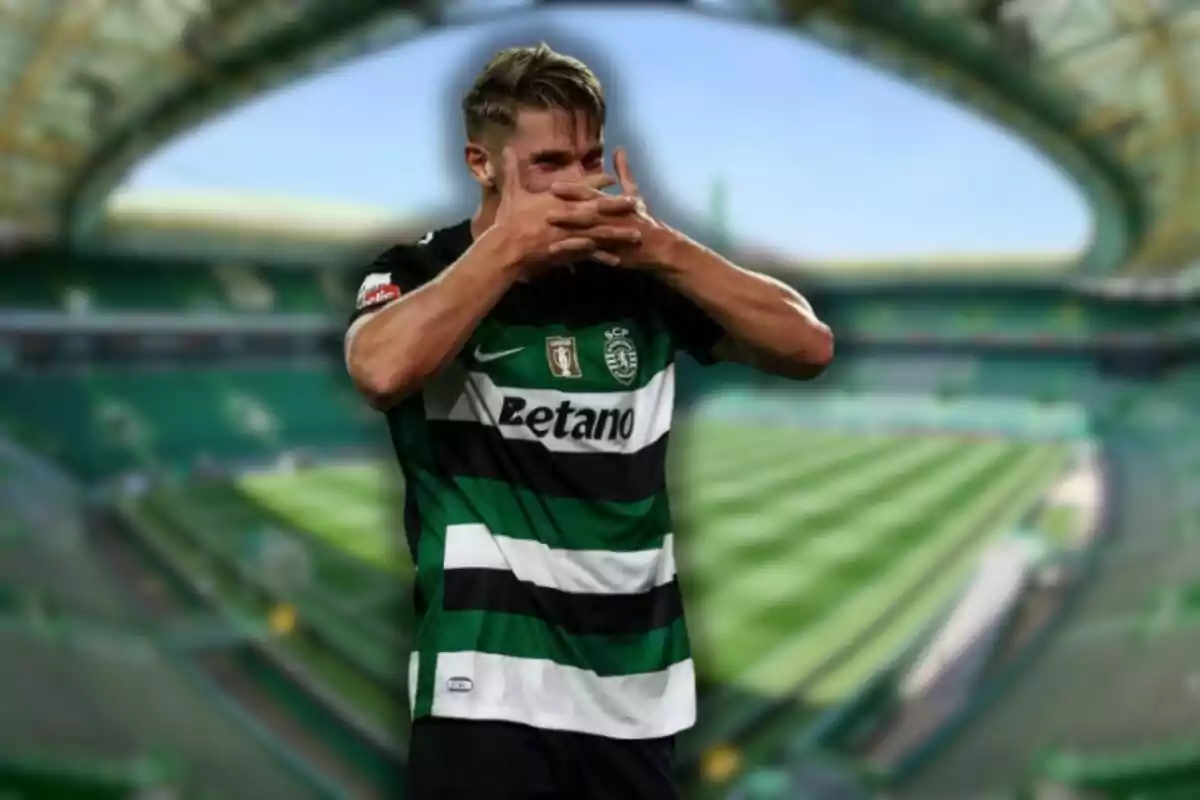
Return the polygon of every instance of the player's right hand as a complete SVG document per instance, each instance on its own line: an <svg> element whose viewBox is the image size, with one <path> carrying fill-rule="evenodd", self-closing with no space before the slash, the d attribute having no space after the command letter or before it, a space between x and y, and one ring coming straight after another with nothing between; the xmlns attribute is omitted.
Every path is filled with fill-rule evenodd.
<svg viewBox="0 0 1200 800"><path fill-rule="evenodd" d="M567 228L550 223L551 216L573 209L598 218L617 217L637 211L636 198L607 195L574 201L561 198L550 192L532 194L526 187L518 158L512 148L506 147L503 152L504 178L496 222L514 242L519 252L519 259L524 266L534 267L589 258L607 263L620 262L615 256L605 251L605 247L615 247L638 243L640 232L626 225L600 223L586 228ZM606 174L587 177L580 183L593 189L600 190L616 185L616 179Z"/></svg>

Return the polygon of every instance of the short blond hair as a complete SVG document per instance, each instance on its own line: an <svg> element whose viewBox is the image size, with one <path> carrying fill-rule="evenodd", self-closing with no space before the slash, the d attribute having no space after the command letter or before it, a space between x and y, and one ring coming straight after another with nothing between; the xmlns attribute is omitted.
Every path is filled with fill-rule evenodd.
<svg viewBox="0 0 1200 800"><path fill-rule="evenodd" d="M514 129L518 113L522 108L555 109L583 112L599 126L605 125L606 104L602 87L595 73L580 60L557 52L543 42L535 46L513 47L501 51L492 58L479 74L461 103L468 140L476 141L497 131L510 132Z"/></svg>

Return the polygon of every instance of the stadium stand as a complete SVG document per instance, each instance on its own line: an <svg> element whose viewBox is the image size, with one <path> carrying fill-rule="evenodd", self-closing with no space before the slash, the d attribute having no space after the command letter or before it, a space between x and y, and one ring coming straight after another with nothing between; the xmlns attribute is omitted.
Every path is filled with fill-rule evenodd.
<svg viewBox="0 0 1200 800"><path fill-rule="evenodd" d="M943 738L944 749L906 781L900 797L956 798L972 792L1013 790L1014 775L1032 771L1031 785L1045 791L1078 789L1085 796L1187 797L1197 790L1187 759L1196 676L1188 654L1195 652L1194 629L1190 622L1189 597L1196 574L1189 530L1196 503L1184 478L1186 464L1195 462L1195 439L1179 439L1180 421L1163 416L1163 398L1142 389L1142 413L1125 414L1126 427L1108 437L1115 462L1110 535L1098 542L1096 558L1069 614L1042 651L979 709L981 715ZM1190 369L1172 382L1189 384L1193 373Z"/></svg>
<svg viewBox="0 0 1200 800"><path fill-rule="evenodd" d="M5 308L44 312L65 312L76 316L125 312L164 312L202 314L225 313L255 314L266 313L324 313L341 298L330 294L338 283L324 277L329 270L300 265L290 267L285 264L242 262L232 258L219 262L114 255L81 257L52 250L25 256L19 268L0 270L0 298Z"/></svg>
<svg viewBox="0 0 1200 800"><path fill-rule="evenodd" d="M379 430L379 420L354 401L346 375L324 359L317 363L261 362L216 368L173 366L160 368L140 366L66 370L34 376L16 371L0 375L0 416L15 435L27 434L32 445L62 460L86 478L98 478L138 466L159 464L181 466L199 457L266 459L279 451L282 440L297 448L333 448L360 445L369 441L368 434Z"/></svg>
<svg viewBox="0 0 1200 800"><path fill-rule="evenodd" d="M156 577L140 572L125 586L116 577L104 551L112 546L80 511L80 501L54 472L40 471L20 450L5 446L0 486L6 512L0 555L0 643L4 653L0 685L5 686L4 711L0 718L0 777L5 788L30 792L19 796L124 797L141 789L170 792L163 797L257 796L336 797L329 784L293 759L270 737L248 722L244 711L225 700L209 678L175 649L167 628L157 626L183 618L156 618L150 612L156 603L131 603L130 591L161 594L163 587Z"/></svg>
<svg viewBox="0 0 1200 800"><path fill-rule="evenodd" d="M13 432L36 431L26 439L91 480L129 471L159 474L163 469L195 467L202 456L212 465L270 465L283 453L353 451L380 434L377 418L362 413L341 373L319 358L242 357L186 366L167 360L135 366L118 363L81 369L66 367L3 374L0 409ZM274 648L267 662L292 673L334 713L379 758L403 741L404 732L390 712L403 684L403 663L392 657L404 647L387 626L409 612L404 593L384 590L389 577L348 558L278 514L267 498L248 495L216 476L179 485L162 484L131 499L129 522L145 546L161 550L180 575L200 576L214 591L207 607L236 618L266 619L282 602L293 605L304 629ZM681 395L699 396L725 386L718 402L731 416L857 429L1001 432L1008 437L1076 437L1088 434L1089 424L1073 400L1110 398L1124 391L1138 407L1153 409L1136 381L1105 383L1090 362L1077 356L995 354L960 325L944 331L981 350L939 356L850 354L818 393L791 400L742 370L728 369L705 375L681 369ZM255 554L276 539L297 544L309 584L279 589ZM70 581L68 565L55 561L42 593L60 596L62 608L103 609L86 591L86 580ZM352 586L374 596L379 615L364 615L341 600ZM808 783L824 781L829 768L812 766L800 770ZM938 308L918 306L891 336ZM1196 377L1182 374L1172 379L1180 392L1195 391ZM709 416L720 411L709 401L694 409ZM851 340L860 330L849 323L843 330ZM730 393L737 386L753 387L747 395ZM854 309L853 297L836 301Z"/></svg>
<svg viewBox="0 0 1200 800"><path fill-rule="evenodd" d="M224 795L312 798L326 796L255 742L206 690L143 643L108 632L92 637L84 630L73 631L69 625L44 631L34 623L0 627L0 644L6 653L0 678L12 690L5 696L5 724L0 725L0 747L10 754L37 750L107 759L126 759L167 749L186 761L189 780L202 789Z"/></svg>

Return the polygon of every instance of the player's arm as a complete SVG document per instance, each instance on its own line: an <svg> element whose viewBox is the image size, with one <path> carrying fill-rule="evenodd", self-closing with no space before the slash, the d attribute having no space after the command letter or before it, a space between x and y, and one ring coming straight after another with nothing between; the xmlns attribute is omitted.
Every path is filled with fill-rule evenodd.
<svg viewBox="0 0 1200 800"><path fill-rule="evenodd" d="M422 387L427 380L455 357L483 318L519 276L519 259L511 242L498 230L492 229L482 234L457 261L427 283L406 291L399 277L385 284L384 291L364 286L368 294L360 299L360 315L352 323L346 335L345 349L347 368L358 389L375 408L385 409ZM402 270L403 265L384 265Z"/></svg>
<svg viewBox="0 0 1200 800"><path fill-rule="evenodd" d="M794 289L772 278L740 268L718 254L675 231L664 228L665 244L657 249L656 270L661 280L718 324L724 333L712 347L711 358L740 363L769 373L800 380L811 379L822 373L833 358L834 338L830 328L819 320L808 301Z"/></svg>
<svg viewBox="0 0 1200 800"><path fill-rule="evenodd" d="M504 173L496 222L452 265L426 284L410 277L405 285L400 278L392 280L386 293L364 286L372 313L353 322L346 338L346 359L349 372L362 393L377 408L386 409L418 389L458 354L483 318L518 278L535 264L606 249L605 244L626 245L640 241L640 232L612 224L610 218L633 211L633 199L604 195L579 202L578 211L600 217L602 222L582 231L563 231L547 223L546 216L562 202L550 194L533 195L526 190L517 153L507 146L503 151ZM616 182L611 176L600 174L587 177L580 184L599 192ZM386 273L395 278L395 268ZM360 299L360 314L365 303Z"/></svg>
<svg viewBox="0 0 1200 800"><path fill-rule="evenodd" d="M623 195L638 200L632 220L643 236L631 263L650 267L668 290L661 304L678 348L686 350L704 364L719 360L741 363L766 372L794 379L812 379L821 373L832 360L834 347L832 331L818 319L809 302L793 289L776 280L739 268L718 254L652 218L647 211L623 148L616 148L614 163ZM578 224L582 212L572 210L554 217L555 224ZM555 187L567 197L578 191L569 187Z"/></svg>

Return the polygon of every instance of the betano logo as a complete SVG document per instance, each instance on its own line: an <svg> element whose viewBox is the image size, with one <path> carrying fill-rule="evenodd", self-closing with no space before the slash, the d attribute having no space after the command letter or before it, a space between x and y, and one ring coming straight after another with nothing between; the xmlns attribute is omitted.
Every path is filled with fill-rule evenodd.
<svg viewBox="0 0 1200 800"><path fill-rule="evenodd" d="M630 439L633 434L635 418L634 409L598 409L575 405L566 399L556 407L544 406L529 407L527 399L516 396L505 396L501 407L498 424L502 426L523 426L540 438L547 438L599 441L606 439L613 441Z"/></svg>

